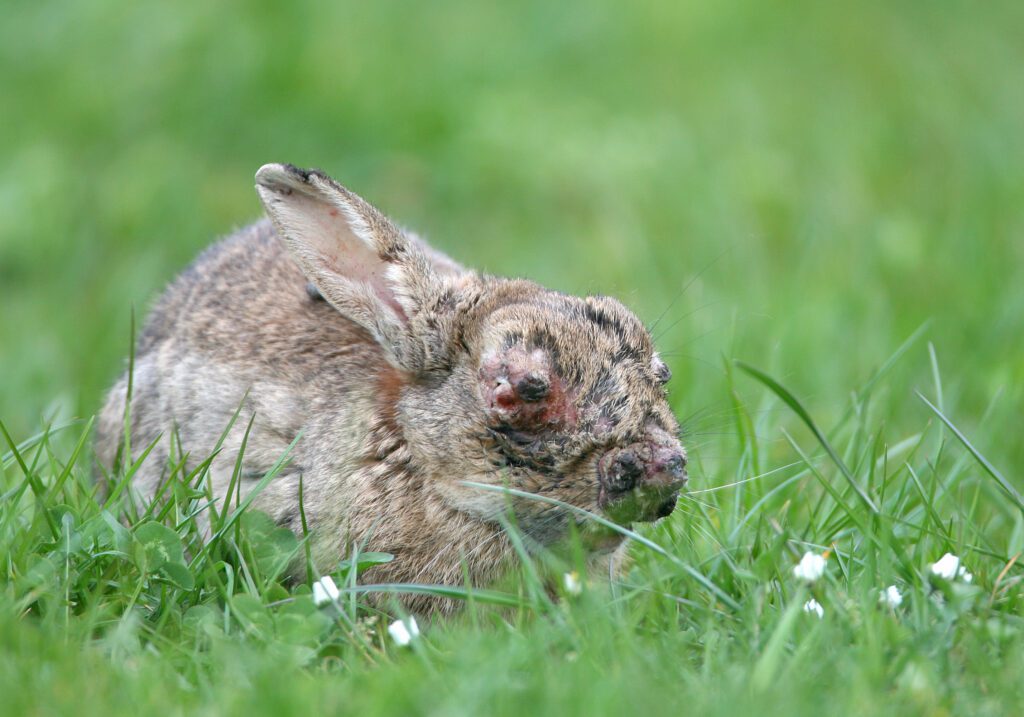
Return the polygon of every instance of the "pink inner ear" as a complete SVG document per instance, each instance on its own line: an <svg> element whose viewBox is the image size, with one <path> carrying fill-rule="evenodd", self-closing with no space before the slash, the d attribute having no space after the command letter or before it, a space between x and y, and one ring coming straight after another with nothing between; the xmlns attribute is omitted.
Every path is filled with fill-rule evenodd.
<svg viewBox="0 0 1024 717"><path fill-rule="evenodd" d="M324 263L324 268L347 280L369 284L375 295L405 321L408 317L384 277L388 263L380 259L376 251L358 236L348 217L337 206L312 198L306 198L305 210L307 214L315 223L314 230L308 236L308 241Z"/></svg>
<svg viewBox="0 0 1024 717"><path fill-rule="evenodd" d="M489 355L483 360L479 373L483 402L492 422L512 426L524 430L556 429L574 426L577 420L576 407L561 378L553 368L547 354L541 350L527 351L523 346L515 346L505 351Z"/></svg>

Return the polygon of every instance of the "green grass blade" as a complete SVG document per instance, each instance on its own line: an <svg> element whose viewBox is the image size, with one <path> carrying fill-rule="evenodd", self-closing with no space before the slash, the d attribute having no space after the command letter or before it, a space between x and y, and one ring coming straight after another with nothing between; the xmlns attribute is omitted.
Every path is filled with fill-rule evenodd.
<svg viewBox="0 0 1024 717"><path fill-rule="evenodd" d="M43 516L53 538L57 539L60 535L60 530L49 511L46 495L46 490L35 473L25 462L21 454L3 422L0 420L0 430L15 460L21 469L33 492L38 503L38 508Z"/></svg>
<svg viewBox="0 0 1024 717"><path fill-rule="evenodd" d="M454 586L407 583L384 583L380 584L368 584L339 588L339 594L362 594L427 595L462 600L467 600L471 599L483 603L508 607L523 607L527 605L519 596L494 590L480 589L473 589Z"/></svg>
<svg viewBox="0 0 1024 717"><path fill-rule="evenodd" d="M992 478L999 484L1019 510L1024 511L1024 497L996 467L976 449L968 439L939 408L934 405L919 391L914 392L957 438Z"/></svg>
<svg viewBox="0 0 1024 717"><path fill-rule="evenodd" d="M556 499L510 488L468 481L461 481L465 485L484 490L501 493L557 506L593 521L633 540L669 560L712 592L724 603L734 610L739 610L739 604L732 597L699 571L669 552L663 547L641 535L599 515Z"/></svg>
<svg viewBox="0 0 1024 717"><path fill-rule="evenodd" d="M879 513L879 509L859 484L855 477L801 403L784 387L767 374L752 366L741 361L737 361L736 365L742 370L763 384L791 408L812 433L849 483L866 507L873 513Z"/></svg>

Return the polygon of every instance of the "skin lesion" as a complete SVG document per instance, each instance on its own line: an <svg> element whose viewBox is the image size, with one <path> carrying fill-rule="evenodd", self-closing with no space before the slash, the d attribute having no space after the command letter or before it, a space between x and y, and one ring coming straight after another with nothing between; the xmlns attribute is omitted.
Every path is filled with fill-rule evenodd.
<svg viewBox="0 0 1024 717"><path fill-rule="evenodd" d="M489 413L489 420L492 425L527 430L571 430L576 427L578 417L575 402L563 379L558 374L545 351L541 349L528 350L520 343L503 351L489 355L481 363L479 377L484 403Z"/></svg>

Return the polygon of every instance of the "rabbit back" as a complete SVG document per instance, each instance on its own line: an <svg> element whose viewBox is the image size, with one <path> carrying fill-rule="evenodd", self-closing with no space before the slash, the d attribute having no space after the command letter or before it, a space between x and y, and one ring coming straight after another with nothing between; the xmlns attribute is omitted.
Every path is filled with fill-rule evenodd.
<svg viewBox="0 0 1024 717"><path fill-rule="evenodd" d="M332 455L354 455L359 435L367 431L366 408L383 361L378 348L365 330L343 316L307 287L307 280L286 251L268 220L243 229L207 249L169 286L152 311L138 339L131 383L131 453L136 458L152 444L152 450L133 478L133 488L141 498L151 498L179 462L187 473L213 453L232 418L238 413L209 469L214 495L223 502L244 439L240 494L272 468L301 432L316 441L318 434L348 437L352 451L335 445ZM122 445L129 378L126 372L111 390L98 420L97 459L109 471ZM312 460L307 439L296 444L281 483ZM272 496L288 489L276 484L260 503L279 519L289 503Z"/></svg>

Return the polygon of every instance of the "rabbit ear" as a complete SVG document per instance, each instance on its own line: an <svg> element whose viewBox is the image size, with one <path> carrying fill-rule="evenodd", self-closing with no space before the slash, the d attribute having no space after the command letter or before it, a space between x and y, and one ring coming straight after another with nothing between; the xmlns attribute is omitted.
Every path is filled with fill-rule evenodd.
<svg viewBox="0 0 1024 717"><path fill-rule="evenodd" d="M279 235L283 237L299 267L325 298L344 315L365 327L385 350L389 360L399 368L416 371L426 363L424 337L416 337L417 315L444 292L450 276L459 274L460 266L429 248L421 240L405 234L373 206L318 171L305 171L289 165L267 164L256 173L257 192Z"/></svg>

